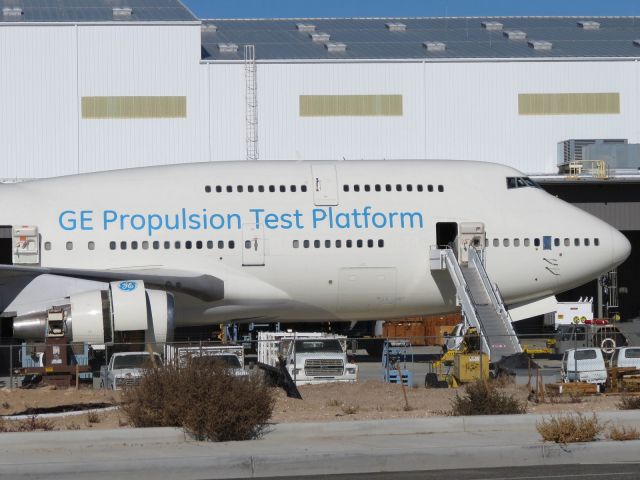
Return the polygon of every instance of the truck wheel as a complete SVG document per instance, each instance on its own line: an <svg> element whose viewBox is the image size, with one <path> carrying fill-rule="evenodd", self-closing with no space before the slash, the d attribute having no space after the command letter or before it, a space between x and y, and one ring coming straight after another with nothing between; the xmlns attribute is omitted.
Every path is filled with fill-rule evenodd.
<svg viewBox="0 0 640 480"><path fill-rule="evenodd" d="M436 373L427 373L425 379L425 388L438 388L438 378Z"/></svg>

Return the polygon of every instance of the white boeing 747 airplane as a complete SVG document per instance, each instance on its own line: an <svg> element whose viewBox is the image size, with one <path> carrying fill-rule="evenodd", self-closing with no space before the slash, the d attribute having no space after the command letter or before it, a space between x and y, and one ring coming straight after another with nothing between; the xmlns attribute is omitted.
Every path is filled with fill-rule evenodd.
<svg viewBox="0 0 640 480"><path fill-rule="evenodd" d="M74 340L102 343L116 340L120 332L145 331L148 339L160 341L170 338L175 327L229 322L348 321L389 318L454 311L456 305L454 285L446 272L430 271L430 249L449 244L459 249L459 226L475 224L479 246L484 243L488 275L499 286L506 305L529 303L583 284L626 260L631 246L623 235L604 222L544 192L520 172L502 165L461 161L357 161L261 162L223 162L142 168L62 177L0 186L0 262L0 308L5 318L12 318L15 336L39 340L44 337L46 311L60 306L65 313L67 331Z"/></svg>

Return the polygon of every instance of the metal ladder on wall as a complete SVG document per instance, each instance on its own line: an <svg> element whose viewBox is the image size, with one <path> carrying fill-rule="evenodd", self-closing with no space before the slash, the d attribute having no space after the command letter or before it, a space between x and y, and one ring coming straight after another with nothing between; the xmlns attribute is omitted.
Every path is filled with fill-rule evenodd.
<svg viewBox="0 0 640 480"><path fill-rule="evenodd" d="M482 350L489 355L491 362L497 362L503 357L523 352L512 325L510 316L505 306L497 286L491 282L488 276L480 254L476 248L470 247L468 251L469 259L467 265L460 265L456 256L451 248L432 249L430 255L432 270L448 270L456 289L457 297L467 321L480 332L482 339Z"/></svg>

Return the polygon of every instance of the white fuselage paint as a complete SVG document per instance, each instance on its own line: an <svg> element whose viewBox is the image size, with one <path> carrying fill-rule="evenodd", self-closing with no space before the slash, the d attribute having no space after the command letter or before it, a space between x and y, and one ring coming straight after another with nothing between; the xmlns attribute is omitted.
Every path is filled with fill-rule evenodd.
<svg viewBox="0 0 640 480"><path fill-rule="evenodd" d="M264 162L225 162L144 168L72 176L0 186L0 225L36 225L41 236L43 267L101 270L158 270L210 275L224 280L224 300L207 303L186 295L177 295L177 325L205 324L241 320L305 321L382 319L455 310L455 292L446 272L429 271L429 249L436 244L436 222L483 222L487 235L486 268L508 304L541 298L581 285L623 261L629 254L629 244L624 236L604 222L534 187L507 189L506 177L523 177L519 171L501 165L473 162L434 161ZM72 291L95 289L95 282L75 282ZM30 300L23 294L7 310L17 311ZM188 214L207 218L207 228L189 221ZM551 249L543 249L543 236L551 236ZM29 291L44 294L37 287L40 278ZM160 249L153 249L153 241L160 241ZM116 242L116 250L110 250L110 242Z"/></svg>

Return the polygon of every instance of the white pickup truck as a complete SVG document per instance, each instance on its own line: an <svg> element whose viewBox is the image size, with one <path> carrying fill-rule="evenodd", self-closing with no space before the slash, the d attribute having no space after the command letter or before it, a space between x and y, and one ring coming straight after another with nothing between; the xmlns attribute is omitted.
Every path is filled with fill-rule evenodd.
<svg viewBox="0 0 640 480"><path fill-rule="evenodd" d="M561 368L561 378L564 383L573 382L583 382L597 384L601 386L605 385L607 378L607 371L603 355L601 349L597 348L582 348L578 349L570 349L564 352Z"/></svg>
<svg viewBox="0 0 640 480"><path fill-rule="evenodd" d="M121 352L112 354L109 364L101 367L100 376L100 387L115 390L119 390L123 388L138 385L140 382L145 368L151 365L152 359L149 352ZM154 353L154 359L157 365L162 364L162 360L159 354Z"/></svg>
<svg viewBox="0 0 640 480"><path fill-rule="evenodd" d="M343 336L322 333L266 332L259 332L258 341L258 362L275 367L283 363L291 377L297 385L326 383L331 382L355 382L357 378L358 366L348 362L346 347L347 338Z"/></svg>

